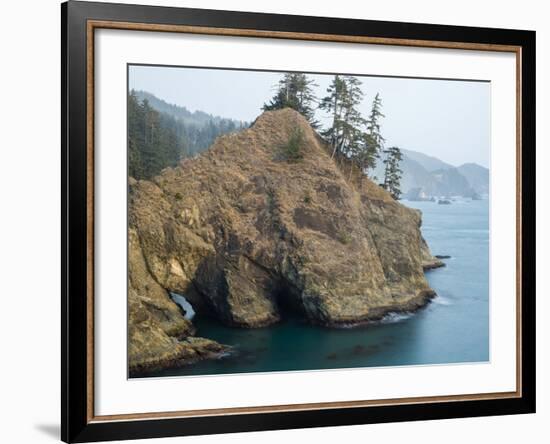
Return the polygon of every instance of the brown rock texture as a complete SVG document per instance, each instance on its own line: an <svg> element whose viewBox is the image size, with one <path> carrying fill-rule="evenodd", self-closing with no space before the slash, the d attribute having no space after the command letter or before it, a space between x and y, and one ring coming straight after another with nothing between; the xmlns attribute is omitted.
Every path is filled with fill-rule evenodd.
<svg viewBox="0 0 550 444"><path fill-rule="evenodd" d="M184 294L196 311L211 314L230 326L260 327L279 321L285 309L293 310L312 322L328 326L360 323L379 318L389 311L411 310L422 306L433 294L422 271L441 263L431 255L420 231L421 214L400 204L381 188L352 170L346 161L333 159L329 150L303 117L290 109L262 113L250 129L218 138L211 148L197 157L183 161L178 167L166 169L151 181L130 181L129 220L129 246L130 366L135 368L184 362L208 355L205 344L192 340L193 327L168 296L168 291ZM292 161L285 159L285 148L297 130L300 134L300 157ZM222 350L222 345L209 343L207 348Z"/></svg>
<svg viewBox="0 0 550 444"><path fill-rule="evenodd" d="M135 229L130 228L128 235L128 258L129 270L128 293L128 338L129 372L133 377L145 371L161 369L168 366L192 362L202 359L215 356L224 351L225 347L215 342L202 338L193 338L195 330L191 322L184 318L179 308L169 297L167 292L151 275L139 244L139 240Z"/></svg>

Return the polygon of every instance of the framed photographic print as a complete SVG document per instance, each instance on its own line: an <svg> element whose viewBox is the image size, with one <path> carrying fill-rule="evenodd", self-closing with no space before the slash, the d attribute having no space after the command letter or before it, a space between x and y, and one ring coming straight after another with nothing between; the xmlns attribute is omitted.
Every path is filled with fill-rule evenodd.
<svg viewBox="0 0 550 444"><path fill-rule="evenodd" d="M535 32L525 31L68 1L62 5L62 254L62 440L77 442L523 413L535 412Z"/></svg>

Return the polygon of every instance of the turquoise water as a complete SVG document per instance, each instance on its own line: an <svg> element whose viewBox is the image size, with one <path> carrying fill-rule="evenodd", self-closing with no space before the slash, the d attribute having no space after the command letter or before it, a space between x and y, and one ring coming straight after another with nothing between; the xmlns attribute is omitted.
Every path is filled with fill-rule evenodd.
<svg viewBox="0 0 550 444"><path fill-rule="evenodd" d="M308 325L298 319L288 319L277 325L260 329L242 329L226 327L212 319L195 317L194 322L198 329L197 334L235 347L235 353L217 360L204 361L185 367L153 373L147 376L197 375L361 367L476 362L489 361L489 247L488 201L458 201L446 206L430 202L414 202L402 201L405 205L423 210L423 233L434 255L451 255L445 261L448 266L427 272L428 281L438 295L428 306L413 314L391 314L382 321L368 326L346 329L331 329Z"/></svg>

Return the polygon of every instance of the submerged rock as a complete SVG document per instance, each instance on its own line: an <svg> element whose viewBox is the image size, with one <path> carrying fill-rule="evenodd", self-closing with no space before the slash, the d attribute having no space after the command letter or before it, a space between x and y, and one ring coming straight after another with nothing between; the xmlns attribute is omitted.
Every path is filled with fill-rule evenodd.
<svg viewBox="0 0 550 444"><path fill-rule="evenodd" d="M412 310L425 304L433 294L422 271L443 263L432 256L420 232L421 213L400 204L373 182L350 169L346 161L333 159L324 144L302 116L291 109L263 113L250 129L218 138L211 148L196 158L184 160L178 167L166 169L152 181L131 181L129 206L130 360L137 366L155 359L172 365L174 360L192 360L208 346L192 338L194 332L191 322L185 319L167 292L182 293L198 313L206 313L232 326L260 327L279 321L285 310L292 310L312 322L328 326L358 323L380 318L390 311ZM300 156L294 161L285 160L285 147L298 130L300 134Z"/></svg>

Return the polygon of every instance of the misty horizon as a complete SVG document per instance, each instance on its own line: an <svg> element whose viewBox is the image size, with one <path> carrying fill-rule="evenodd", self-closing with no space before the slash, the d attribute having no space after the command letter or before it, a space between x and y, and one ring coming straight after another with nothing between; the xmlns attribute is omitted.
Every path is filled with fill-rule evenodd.
<svg viewBox="0 0 550 444"><path fill-rule="evenodd" d="M382 111L386 117L382 120L381 131L386 140L386 146L397 146L404 150L415 151L438 159L456 167L466 163L476 163L486 168L490 167L490 83L474 81L418 79L356 75L362 82L364 97L359 109L366 118L370 110L372 100L377 93L381 95L383 106ZM170 104L186 108L190 112L200 111L214 116L251 123L262 113L262 106L271 99L284 72L253 71L232 69L200 68L130 65L128 82L129 90L145 91ZM319 101L325 94L334 74L306 74L314 82L313 89ZM329 116L317 108L316 117L323 128L329 124Z"/></svg>

